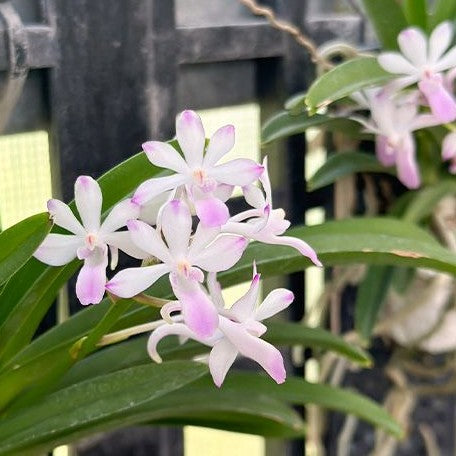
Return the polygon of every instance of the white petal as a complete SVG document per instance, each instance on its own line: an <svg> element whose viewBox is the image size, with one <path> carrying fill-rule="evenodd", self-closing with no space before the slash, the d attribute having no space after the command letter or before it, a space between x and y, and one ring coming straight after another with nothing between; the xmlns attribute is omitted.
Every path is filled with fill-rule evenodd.
<svg viewBox="0 0 456 456"><path fill-rule="evenodd" d="M224 299L222 293L222 289L220 284L217 280L217 273L209 273L207 276L207 285L211 299L219 311L219 312L225 308L225 304Z"/></svg>
<svg viewBox="0 0 456 456"><path fill-rule="evenodd" d="M140 214L138 219L147 223L152 226L157 224L157 220L159 215L160 210L166 203L172 199L172 191L168 191L155 198L145 205L141 206L140 210Z"/></svg>
<svg viewBox="0 0 456 456"><path fill-rule="evenodd" d="M429 63L433 64L437 62L450 45L452 41L453 35L453 26L449 21L445 21L437 26L433 31L430 37L429 44Z"/></svg>
<svg viewBox="0 0 456 456"><path fill-rule="evenodd" d="M100 224L102 201L102 197L101 190L97 182L89 176L79 176L75 183L75 202L83 224L86 230L90 232L94 232L98 231Z"/></svg>
<svg viewBox="0 0 456 456"><path fill-rule="evenodd" d="M127 224L132 241L134 242L139 249L144 251L168 264L171 260L168 249L164 243L159 233L154 229L144 222L137 220L130 220Z"/></svg>
<svg viewBox="0 0 456 456"><path fill-rule="evenodd" d="M442 159L444 160L448 160L452 159L456 157L456 132L451 132L446 135L443 140L442 145Z"/></svg>
<svg viewBox="0 0 456 456"><path fill-rule="evenodd" d="M434 70L435 72L439 72L456 67L456 46L453 46L434 66Z"/></svg>
<svg viewBox="0 0 456 456"><path fill-rule="evenodd" d="M119 203L114 206L106 218L103 222L100 228L100 233L110 233L114 232L120 228L125 226L128 220L134 219L138 218L140 211L140 206L136 204L130 199L119 202Z"/></svg>
<svg viewBox="0 0 456 456"><path fill-rule="evenodd" d="M260 364L273 379L278 383L284 383L286 376L286 372L284 367L283 358L280 352L272 345L248 333L245 329L242 324L233 322L224 317L220 317L220 328L227 338L238 350L242 355L255 361Z"/></svg>
<svg viewBox="0 0 456 456"><path fill-rule="evenodd" d="M254 161L249 159L235 159L224 164L213 167L210 171L210 176L220 183L232 185L246 186L258 179L263 172L264 168L263 166L258 164Z"/></svg>
<svg viewBox="0 0 456 456"><path fill-rule="evenodd" d="M235 130L233 125L227 125L220 128L214 133L209 142L205 156L203 162L203 167L212 167L225 155L233 148L235 141Z"/></svg>
<svg viewBox="0 0 456 456"><path fill-rule="evenodd" d="M139 248L133 241L130 231L121 231L104 235L103 238L104 242L110 246L119 249L128 255L138 259L144 259L150 256L150 254L144 250Z"/></svg>
<svg viewBox="0 0 456 456"><path fill-rule="evenodd" d="M255 320L260 321L269 318L274 315L278 313L286 308L293 302L294 298L294 294L289 290L282 288L276 289L270 292L265 299L261 304L256 310L255 315Z"/></svg>
<svg viewBox="0 0 456 456"><path fill-rule="evenodd" d="M137 204L142 206L148 203L163 193L175 189L188 182L189 182L189 178L185 175L179 174L174 174L174 175L155 178L147 180L140 185L133 196L132 201Z"/></svg>
<svg viewBox="0 0 456 456"><path fill-rule="evenodd" d="M55 199L50 199L47 204L48 210L55 224L73 233L78 235L85 236L86 232L69 207L69 206L59 200Z"/></svg>
<svg viewBox="0 0 456 456"><path fill-rule="evenodd" d="M47 236L34 254L35 257L42 262L52 266L61 266L70 262L76 258L77 249L85 244L81 237L73 235L65 235L52 233Z"/></svg>
<svg viewBox="0 0 456 456"><path fill-rule="evenodd" d="M169 251L172 257L177 259L186 255L189 245L190 238L192 230L192 220L189 208L185 202L175 199L166 204L163 209L161 215L161 228L169 249Z"/></svg>
<svg viewBox="0 0 456 456"><path fill-rule="evenodd" d="M154 165L163 168L169 169L182 174L186 173L189 169L185 161L176 149L169 144L163 142L153 141L149 141L142 144L142 147L149 160Z"/></svg>
<svg viewBox="0 0 456 456"><path fill-rule="evenodd" d="M205 145L205 132L200 118L194 111L186 110L179 115L176 120L176 134L178 142L185 156L185 160L190 168L199 167L202 165L203 157L203 153Z"/></svg>
<svg viewBox="0 0 456 456"><path fill-rule="evenodd" d="M180 312L182 309L182 305L177 301L170 301L161 308L160 313L161 317L168 323L173 324L172 315L170 315L174 312Z"/></svg>
<svg viewBox="0 0 456 456"><path fill-rule="evenodd" d="M226 270L230 268L239 261L248 243L244 237L232 235L222 235L198 254L194 256L191 260L193 264L208 272L216 272Z"/></svg>
<svg viewBox="0 0 456 456"><path fill-rule="evenodd" d="M403 146L396 152L397 161L398 177L401 182L410 189L415 189L419 187L421 183L419 171L415 155L415 144L412 135L409 134L404 137L403 142Z"/></svg>
<svg viewBox="0 0 456 456"><path fill-rule="evenodd" d="M427 38L421 30L415 27L409 27L398 34L398 44L404 56L416 67L420 67L426 63L427 59Z"/></svg>
<svg viewBox="0 0 456 456"><path fill-rule="evenodd" d="M106 285L106 289L113 294L122 298L130 298L142 292L148 288L161 277L170 271L169 266L164 264L150 266L126 269L116 274Z"/></svg>
<svg viewBox="0 0 456 456"><path fill-rule="evenodd" d="M247 203L254 208L263 209L266 204L265 195L264 197L263 192L255 185L251 184L243 187L242 189L244 197Z"/></svg>
<svg viewBox="0 0 456 456"><path fill-rule="evenodd" d="M221 386L225 378L228 371L237 357L238 351L234 345L228 339L222 339L215 344L210 353L209 360L209 368L214 382L217 387Z"/></svg>
<svg viewBox="0 0 456 456"><path fill-rule="evenodd" d="M234 188L233 186L225 184L219 184L215 190L213 191L213 195L223 202L227 201L231 196L233 192Z"/></svg>
<svg viewBox="0 0 456 456"><path fill-rule="evenodd" d="M395 74L403 74L414 75L418 73L417 69L408 61L400 54L395 52L386 52L380 54L378 58L378 62L381 67L388 72Z"/></svg>
<svg viewBox="0 0 456 456"><path fill-rule="evenodd" d="M215 239L220 233L220 226L210 227L206 226L201 223L199 223L193 236L188 254L188 258L192 258L196 256L208 245L215 240Z"/></svg>
<svg viewBox="0 0 456 456"><path fill-rule="evenodd" d="M272 191L271 184L269 176L268 167L268 161L267 157L264 157L263 162L264 172L261 174L260 179L261 182L264 190L265 191L266 203L270 205L270 206L272 210Z"/></svg>
<svg viewBox="0 0 456 456"><path fill-rule="evenodd" d="M240 299L236 301L230 309L229 314L230 312L239 323L252 318L254 314L257 303L259 292L260 278L260 274L255 274L252 280L251 284L247 293L243 295Z"/></svg>

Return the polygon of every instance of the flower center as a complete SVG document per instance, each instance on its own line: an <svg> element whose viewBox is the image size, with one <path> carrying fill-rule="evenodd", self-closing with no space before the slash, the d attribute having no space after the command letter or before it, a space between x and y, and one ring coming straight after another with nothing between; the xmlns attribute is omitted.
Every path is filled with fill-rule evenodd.
<svg viewBox="0 0 456 456"><path fill-rule="evenodd" d="M85 239L85 241L86 245L89 250L93 250L95 247L97 243L97 235L93 233L88 233Z"/></svg>
<svg viewBox="0 0 456 456"><path fill-rule="evenodd" d="M205 180L207 176L205 171L203 169L199 168L200 169L195 169L193 172L193 178L195 181L199 186L203 186Z"/></svg>
<svg viewBox="0 0 456 456"><path fill-rule="evenodd" d="M186 260L180 260L177 265L177 269L179 273L180 274L186 277L188 277L190 273L191 269L191 267L190 263Z"/></svg>

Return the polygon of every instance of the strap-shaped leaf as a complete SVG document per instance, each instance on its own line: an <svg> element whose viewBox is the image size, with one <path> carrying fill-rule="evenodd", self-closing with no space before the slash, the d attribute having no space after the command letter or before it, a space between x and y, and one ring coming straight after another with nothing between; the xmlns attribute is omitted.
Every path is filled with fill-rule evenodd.
<svg viewBox="0 0 456 456"><path fill-rule="evenodd" d="M294 114L287 111L283 111L275 115L266 122L262 129L262 143L265 145L274 141L305 132L308 128L315 127L323 127L331 131L336 130L340 130L346 133L351 133L355 134L359 133L360 127L358 123L346 118L339 118L316 114L310 117L305 111L298 114Z"/></svg>
<svg viewBox="0 0 456 456"><path fill-rule="evenodd" d="M433 11L429 18L429 32L442 22L446 20L454 21L455 16L456 12L456 0L435 0Z"/></svg>
<svg viewBox="0 0 456 456"><path fill-rule="evenodd" d="M337 66L321 76L311 86L307 94L306 101L307 106L311 113L322 107L326 106L359 90L370 86L381 85L395 77L381 68L375 57L359 57L348 61Z"/></svg>
<svg viewBox="0 0 456 456"><path fill-rule="evenodd" d="M0 455L32 455L49 450L55 446L100 431L142 422L150 418L147 412L154 411L153 401L161 396L178 389L207 373L207 367L199 363L175 361L159 365L151 363L147 365L134 367L79 383L48 396L41 402L10 415L0 423ZM144 406L150 404L145 411Z"/></svg>
<svg viewBox="0 0 456 456"><path fill-rule="evenodd" d="M399 2L395 0L363 0L362 2L365 10L376 32L378 38L384 49L398 49L397 36L401 30L405 29L408 25Z"/></svg>
<svg viewBox="0 0 456 456"><path fill-rule="evenodd" d="M52 226L52 222L47 213L41 213L30 217L12 226L0 234L0 285L4 284L33 254L49 232ZM0 308L0 322L5 309Z"/></svg>
<svg viewBox="0 0 456 456"><path fill-rule="evenodd" d="M426 0L404 0L403 5L404 14L407 21L409 25L417 26L421 28L425 31L427 30L427 4Z"/></svg>
<svg viewBox="0 0 456 456"><path fill-rule="evenodd" d="M310 179L307 184L309 190L312 191L326 186L332 184L339 179L358 172L378 172L394 174L394 169L385 167L373 156L366 153L358 152L342 152L331 155L326 161Z"/></svg>

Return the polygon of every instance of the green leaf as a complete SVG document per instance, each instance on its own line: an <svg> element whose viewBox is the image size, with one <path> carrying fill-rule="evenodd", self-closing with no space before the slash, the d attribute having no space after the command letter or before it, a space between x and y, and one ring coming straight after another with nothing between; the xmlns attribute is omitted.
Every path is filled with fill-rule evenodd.
<svg viewBox="0 0 456 456"><path fill-rule="evenodd" d="M439 201L446 196L456 194L456 179L446 179L448 180L443 180L433 185L425 187L415 192L412 192L411 201L409 201L403 215L404 220L412 222L418 222L431 215Z"/></svg>
<svg viewBox="0 0 456 456"><path fill-rule="evenodd" d="M309 191L313 191L326 186L332 184L339 179L354 173L365 172L378 172L394 174L394 169L385 167L373 156L366 153L358 152L342 152L331 155L326 161L310 179L307 184Z"/></svg>
<svg viewBox="0 0 456 456"><path fill-rule="evenodd" d="M405 29L408 25L402 9L399 2L395 0L362 0L364 8L369 18L384 49L393 50L398 49L397 36L401 30Z"/></svg>
<svg viewBox="0 0 456 456"><path fill-rule="evenodd" d="M41 263L32 258L9 280L3 292L0 296L0 355L0 365L4 365L7 361L29 343L40 322L54 301L60 289L77 270L81 262L77 260L63 267L51 267ZM141 182L162 173L159 169L150 164L145 154L141 152L118 165L103 175L98 180L103 193L103 210L105 216L107 210L119 201L129 196ZM69 205L74 208L74 201ZM2 322L1 316L5 317Z"/></svg>
<svg viewBox="0 0 456 456"><path fill-rule="evenodd" d="M314 328L303 326L302 324L271 321L267 323L268 330L263 337L266 340L275 345L302 345L314 348L321 348L332 351L344 356L353 361L364 366L372 366L372 360L369 354L360 348L350 344L340 337L329 332L321 328Z"/></svg>
<svg viewBox="0 0 456 456"><path fill-rule="evenodd" d="M149 418L150 414L160 412L153 406L154 400L170 392L174 391L204 375L208 371L205 366L197 363L180 361L165 363L158 365L151 363L145 366L137 366L79 383L50 395L35 405L10 415L0 423L0 455L30 455L47 451L60 444L101 431L143 422Z"/></svg>
<svg viewBox="0 0 456 456"><path fill-rule="evenodd" d="M431 31L438 25L446 20L454 22L456 15L456 0L436 0L433 11L429 18L429 31Z"/></svg>
<svg viewBox="0 0 456 456"><path fill-rule="evenodd" d="M427 29L427 4L426 0L404 0L403 7L405 17L409 25L413 25L422 28L425 32Z"/></svg>
<svg viewBox="0 0 456 456"><path fill-rule="evenodd" d="M403 431L399 426L385 410L373 401L357 393L322 384L310 383L295 377L288 378L284 384L277 385L269 378L264 375L256 373L243 373L230 371L221 389L222 393L235 392L258 394L298 405L314 404L332 410L354 415L374 425L382 428L386 431L397 437L403 436ZM211 380L206 377L182 389L179 394L189 391L193 394L197 391L211 391Z"/></svg>
<svg viewBox="0 0 456 456"><path fill-rule="evenodd" d="M33 254L49 232L52 226L52 222L47 213L41 213L30 217L12 226L6 230L0 233L0 285L4 284L18 269L20 269ZM0 309L0 322L3 311L3 309Z"/></svg>
<svg viewBox="0 0 456 456"><path fill-rule="evenodd" d="M302 109L305 108L305 102L306 94L305 92L301 92L294 95L290 97L290 98L286 100L284 107L286 111L291 111L292 114L297 113L295 114L301 113Z"/></svg>
<svg viewBox="0 0 456 456"><path fill-rule="evenodd" d="M359 57L348 61L337 66L321 76L311 86L307 94L306 101L307 106L310 112L315 112L318 108L324 107L361 89L371 86L380 85L392 79L395 76L383 70L377 62L376 57Z"/></svg>
<svg viewBox="0 0 456 456"><path fill-rule="evenodd" d="M284 110L275 115L266 122L262 129L262 144L265 145L274 141L305 132L308 128L315 127L323 127L329 130L340 130L346 133L352 132L354 134L359 133L360 128L358 123L352 120L343 118L338 118L317 114L310 116L305 112L298 114L293 114Z"/></svg>
<svg viewBox="0 0 456 456"><path fill-rule="evenodd" d="M358 288L355 306L355 329L364 341L369 341L380 310L390 286L393 276L394 268L390 266L370 266L363 280Z"/></svg>

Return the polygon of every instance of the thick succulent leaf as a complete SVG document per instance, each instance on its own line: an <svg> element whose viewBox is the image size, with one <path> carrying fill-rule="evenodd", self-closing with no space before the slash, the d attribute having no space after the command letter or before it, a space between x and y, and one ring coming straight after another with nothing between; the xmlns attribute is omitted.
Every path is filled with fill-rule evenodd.
<svg viewBox="0 0 456 456"><path fill-rule="evenodd" d="M101 431L143 422L160 411L153 405L154 400L187 384L207 373L207 367L199 363L176 361L159 365L151 363L147 365L129 368L74 385L46 397L39 403L11 414L0 422L0 455L31 455L47 451L58 445Z"/></svg>
<svg viewBox="0 0 456 456"><path fill-rule="evenodd" d="M294 114L287 111L282 111L275 115L266 122L262 129L262 144L265 145L276 140L282 139L287 137L305 132L308 128L315 127L321 127L331 131L338 130L348 133L356 134L359 133L360 128L358 123L347 118L340 118L317 114L310 116L305 112Z"/></svg>
<svg viewBox="0 0 456 456"><path fill-rule="evenodd" d="M376 32L378 38L383 48L393 50L398 48L397 40L397 36L401 30L405 29L408 25L402 9L399 2L395 0L362 0L362 3L367 14Z"/></svg>
<svg viewBox="0 0 456 456"><path fill-rule="evenodd" d="M0 285L4 284L33 254L49 232L52 226L52 222L47 213L41 213L23 220L0 233ZM0 322L5 311L0 307Z"/></svg>
<svg viewBox="0 0 456 456"><path fill-rule="evenodd" d="M337 66L321 76L310 86L306 99L306 105L311 113L322 107L326 106L359 90L370 86L381 85L395 77L381 68L375 57L359 57L348 61Z"/></svg>
<svg viewBox="0 0 456 456"><path fill-rule="evenodd" d="M395 172L393 168L386 168L373 156L366 153L358 152L344 152L337 153L329 157L326 161L310 179L307 184L309 191L313 191L328 185L332 184L339 179L358 172L380 172L394 174Z"/></svg>

